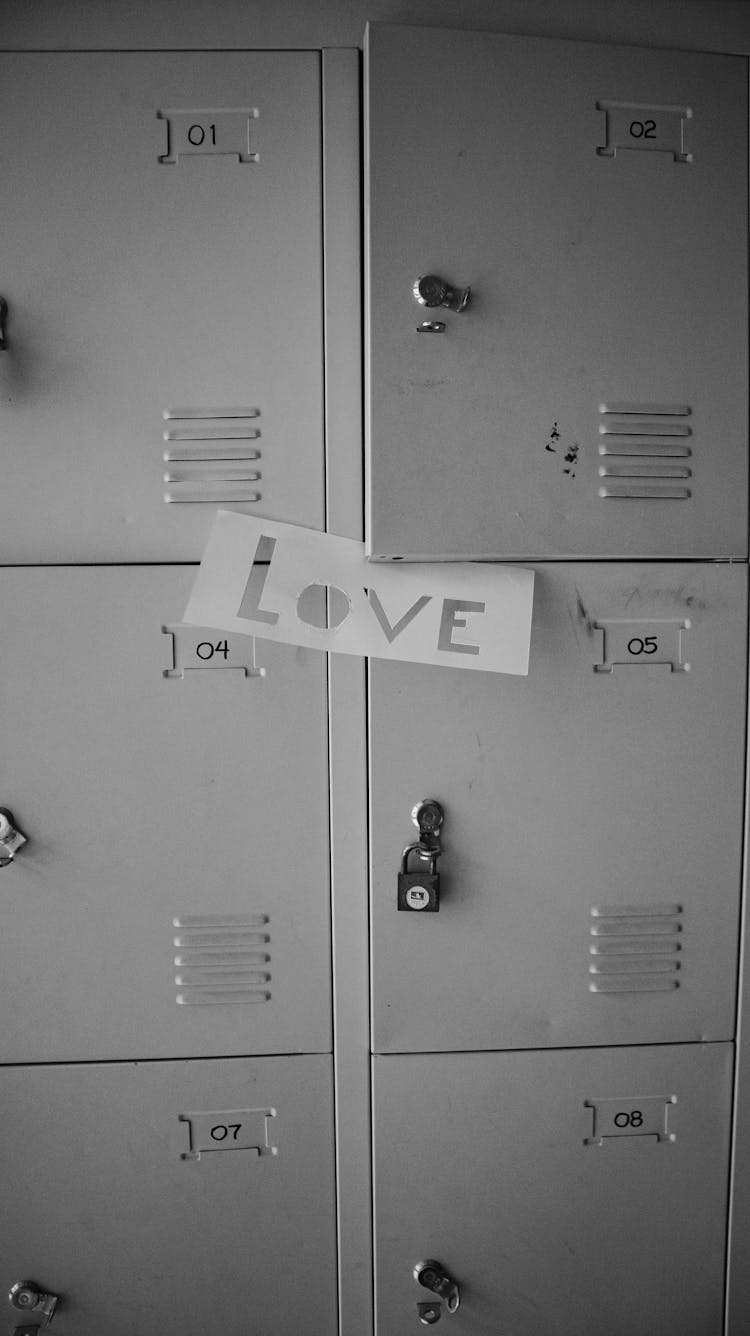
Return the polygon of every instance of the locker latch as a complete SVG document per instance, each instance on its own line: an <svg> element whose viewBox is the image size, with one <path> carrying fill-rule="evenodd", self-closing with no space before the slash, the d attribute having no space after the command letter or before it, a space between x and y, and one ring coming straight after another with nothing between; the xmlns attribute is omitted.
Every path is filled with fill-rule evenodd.
<svg viewBox="0 0 750 1336"><path fill-rule="evenodd" d="M0 350L7 350L8 346L6 334L6 325L8 310L8 304L5 298L0 297Z"/></svg>
<svg viewBox="0 0 750 1336"><path fill-rule="evenodd" d="M27 842L27 838L16 827L15 819L8 809L0 808L0 867L6 866L14 860L16 852Z"/></svg>
<svg viewBox="0 0 750 1336"><path fill-rule="evenodd" d="M455 287L436 275L429 274L421 276L414 282L412 290L415 299L420 305L430 308L443 307L458 313L463 312L470 301L471 287ZM445 333L446 324L442 321L427 320L417 327L417 332Z"/></svg>
<svg viewBox="0 0 750 1336"><path fill-rule="evenodd" d="M8 1295L10 1305L34 1320L14 1329L14 1336L29 1336L33 1333L46 1329L52 1321L59 1300L57 1295L41 1291L31 1282L24 1281L13 1284Z"/></svg>
<svg viewBox="0 0 750 1336"><path fill-rule="evenodd" d="M419 830L419 840L407 846L403 851L401 869L398 875L397 908L401 911L424 912L435 912L439 911L440 879L437 870L437 860L441 852L440 830L444 820L444 812L437 800L427 799L415 805L412 811L412 820ZM418 870L410 870L410 862L413 858L420 861L423 866Z"/></svg>
<svg viewBox="0 0 750 1336"><path fill-rule="evenodd" d="M471 290L469 286L462 288L455 288L444 280L434 275L430 274L418 277L413 286L413 294L418 303L429 308L444 307L459 313L464 311L470 300Z"/></svg>
<svg viewBox="0 0 750 1336"><path fill-rule="evenodd" d="M416 1265L413 1272L414 1278L420 1285L429 1290L445 1301L446 1309L449 1314L455 1313L460 1305L460 1294L458 1284L448 1274L440 1263L431 1258ZM432 1310L432 1312L420 1312L421 1320L427 1325L439 1320L439 1306L437 1316L433 1313L437 1306L433 1305L421 1305L417 1307Z"/></svg>

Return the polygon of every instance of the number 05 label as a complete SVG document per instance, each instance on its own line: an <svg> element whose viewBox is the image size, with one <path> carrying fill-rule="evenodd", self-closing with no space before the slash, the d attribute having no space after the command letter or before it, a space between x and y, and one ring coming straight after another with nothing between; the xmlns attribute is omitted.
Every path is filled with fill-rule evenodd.
<svg viewBox="0 0 750 1336"><path fill-rule="evenodd" d="M616 665L643 665L654 664L669 665L673 672L688 672L690 667L685 658L685 634L691 627L690 619L672 620L634 621L622 619L596 620L595 628L603 632L603 660L595 666L595 671L601 673L611 673Z"/></svg>

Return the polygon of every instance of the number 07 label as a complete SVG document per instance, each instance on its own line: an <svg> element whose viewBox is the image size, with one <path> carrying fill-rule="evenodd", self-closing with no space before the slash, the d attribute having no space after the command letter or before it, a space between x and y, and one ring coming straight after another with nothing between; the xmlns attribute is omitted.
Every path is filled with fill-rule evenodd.
<svg viewBox="0 0 750 1336"><path fill-rule="evenodd" d="M179 1115L179 1121L189 1124L190 1149L180 1157L184 1160L199 1160L203 1153L234 1150L253 1150L259 1155L276 1155L279 1148L272 1142L269 1127L270 1120L277 1115L274 1108L254 1109L193 1112Z"/></svg>

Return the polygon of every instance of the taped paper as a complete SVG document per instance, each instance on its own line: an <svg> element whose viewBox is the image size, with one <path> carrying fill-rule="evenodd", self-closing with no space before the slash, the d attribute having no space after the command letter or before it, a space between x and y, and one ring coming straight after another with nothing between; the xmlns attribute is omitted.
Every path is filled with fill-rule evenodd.
<svg viewBox="0 0 750 1336"><path fill-rule="evenodd" d="M524 568L486 563L379 564L367 561L364 543L276 521L219 510L185 613L184 622L325 651L519 675L528 674L534 573Z"/></svg>

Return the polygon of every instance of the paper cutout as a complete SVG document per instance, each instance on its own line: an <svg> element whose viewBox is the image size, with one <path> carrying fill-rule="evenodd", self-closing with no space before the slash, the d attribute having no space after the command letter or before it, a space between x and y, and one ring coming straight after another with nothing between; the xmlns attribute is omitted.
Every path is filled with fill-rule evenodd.
<svg viewBox="0 0 750 1336"><path fill-rule="evenodd" d="M522 567L485 563L374 563L367 560L363 543L276 521L219 510L185 613L184 622L320 650L477 670L527 675L528 671L534 573ZM324 610L324 591L330 590L328 617L309 615L318 587Z"/></svg>

